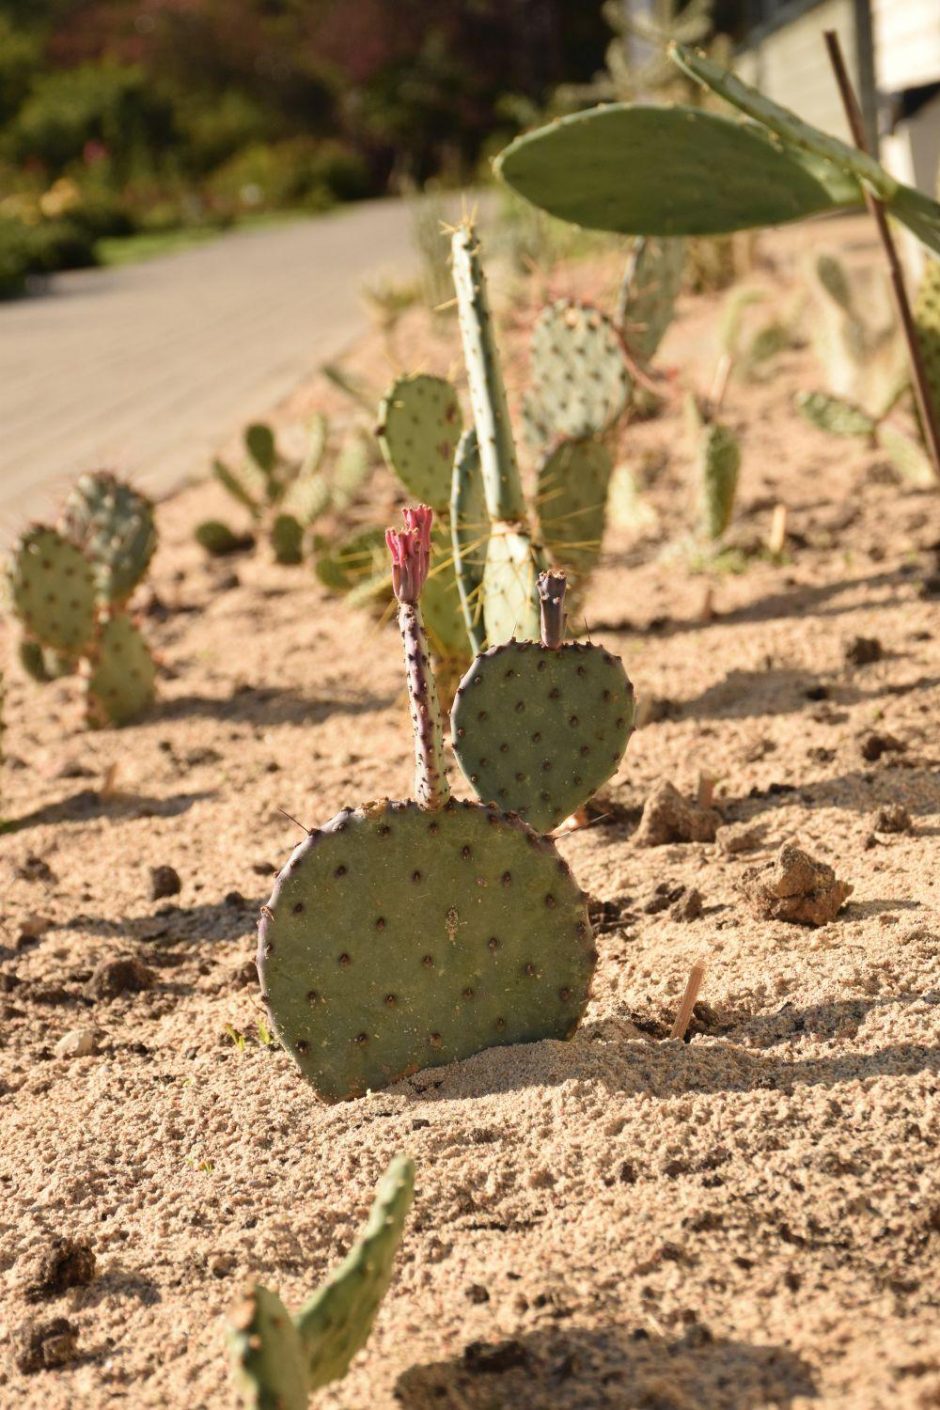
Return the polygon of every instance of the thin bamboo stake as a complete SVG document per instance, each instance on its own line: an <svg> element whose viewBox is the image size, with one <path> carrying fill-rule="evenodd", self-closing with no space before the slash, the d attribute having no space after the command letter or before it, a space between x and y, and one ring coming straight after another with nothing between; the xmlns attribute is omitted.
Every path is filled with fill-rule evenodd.
<svg viewBox="0 0 940 1410"><path fill-rule="evenodd" d="M777 556L782 553L786 545L788 510L786 504L778 503L774 509L768 539L768 550L772 555Z"/></svg>
<svg viewBox="0 0 940 1410"><path fill-rule="evenodd" d="M863 185L863 193L867 207L875 222L888 264L892 290L897 313L908 348L914 394L923 429L928 454L936 479L940 482L940 429L927 382L920 346L907 294L900 262L882 202ZM861 110L845 64L838 35L835 31L826 31L823 36L853 140L860 151L868 153Z"/></svg>
<svg viewBox="0 0 940 1410"><path fill-rule="evenodd" d="M705 960L700 958L693 964L683 997L674 1023L670 1035L670 1039L684 1039L703 981L706 967Z"/></svg>

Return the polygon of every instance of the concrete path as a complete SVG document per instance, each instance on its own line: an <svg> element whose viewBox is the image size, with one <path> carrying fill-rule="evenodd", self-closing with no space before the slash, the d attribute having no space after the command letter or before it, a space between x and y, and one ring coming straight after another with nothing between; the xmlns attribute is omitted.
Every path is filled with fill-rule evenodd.
<svg viewBox="0 0 940 1410"><path fill-rule="evenodd" d="M205 466L211 453L242 423L264 414L322 362L336 356L366 324L359 293L364 280L381 271L404 273L413 265L408 207L399 201L365 203L332 215L254 232L235 232L213 243L153 261L111 270L90 270L55 276L46 294L0 305L0 533L7 538L29 516L47 513L65 484L81 469L107 465L130 475L153 494L164 491Z"/></svg>

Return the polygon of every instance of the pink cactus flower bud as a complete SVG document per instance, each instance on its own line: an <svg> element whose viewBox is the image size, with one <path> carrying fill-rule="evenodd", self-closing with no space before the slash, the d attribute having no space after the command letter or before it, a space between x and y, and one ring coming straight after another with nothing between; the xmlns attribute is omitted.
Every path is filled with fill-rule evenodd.
<svg viewBox="0 0 940 1410"><path fill-rule="evenodd" d="M386 529L386 542L392 561L393 591L400 602L416 603L428 575L430 563L430 536L433 513L427 505L403 509L403 516L406 526L404 531Z"/></svg>

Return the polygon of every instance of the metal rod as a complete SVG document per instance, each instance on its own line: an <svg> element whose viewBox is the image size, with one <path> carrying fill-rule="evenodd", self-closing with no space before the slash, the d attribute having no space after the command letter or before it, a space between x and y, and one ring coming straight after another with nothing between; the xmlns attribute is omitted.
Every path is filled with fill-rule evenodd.
<svg viewBox="0 0 940 1410"><path fill-rule="evenodd" d="M875 222L888 263L892 290L896 309L909 352L913 389L929 456L936 479L940 482L940 428L928 385L919 341L908 298L900 262L882 202L863 185L865 202ZM823 36L853 140L860 151L868 153L862 113L845 64L838 35L835 31L826 31Z"/></svg>

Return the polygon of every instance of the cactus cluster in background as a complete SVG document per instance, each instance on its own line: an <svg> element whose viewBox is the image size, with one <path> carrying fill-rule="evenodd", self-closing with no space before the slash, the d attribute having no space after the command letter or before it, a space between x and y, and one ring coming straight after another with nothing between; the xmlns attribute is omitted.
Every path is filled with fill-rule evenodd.
<svg viewBox="0 0 940 1410"><path fill-rule="evenodd" d="M328 476L323 467L329 434L328 420L319 412L311 418L306 428L306 451L300 459L290 459L279 450L273 431L264 423L249 424L244 433L245 458L234 468L217 459L212 466L215 477L250 517L253 530L268 534L276 562L293 565L304 561L308 532L314 523L329 511L346 510L361 489L372 468L367 438L355 433L346 440ZM208 520L197 526L196 539L211 555L224 555L249 545L254 534L238 533L222 520Z"/></svg>
<svg viewBox="0 0 940 1410"><path fill-rule="evenodd" d="M370 1215L358 1240L342 1263L293 1318L276 1293L259 1284L250 1284L228 1315L227 1334L235 1379L245 1410L306 1410L311 1392L345 1376L353 1357L366 1343L393 1274L394 1262L414 1193L415 1166L409 1158L398 1157L392 1161L378 1185Z"/></svg>
<svg viewBox="0 0 940 1410"><path fill-rule="evenodd" d="M454 715L464 767L481 803L457 802L450 797L441 715L420 602L432 564L431 509L406 510L406 531L388 534L403 643L416 757L415 802L381 801L344 809L300 843L281 872L259 926L258 970L265 1000L283 1045L322 1098L334 1102L386 1086L419 1069L461 1059L489 1046L571 1036L584 1009L596 960L584 896L552 842L504 806L525 808L538 828L550 825L607 779L620 761L633 719L632 692L619 662L596 647L563 646L563 577L542 578L546 621L542 644L516 643L476 659L464 681Z"/></svg>
<svg viewBox="0 0 940 1410"><path fill-rule="evenodd" d="M84 684L88 722L95 726L124 724L137 717L153 699L156 668L145 639L127 611L128 600L145 575L157 543L152 503L144 496L106 471L84 474L70 492L56 527L35 525L22 536L12 550L8 567L9 595L21 628L19 655L23 668L40 684L80 670Z"/></svg>

